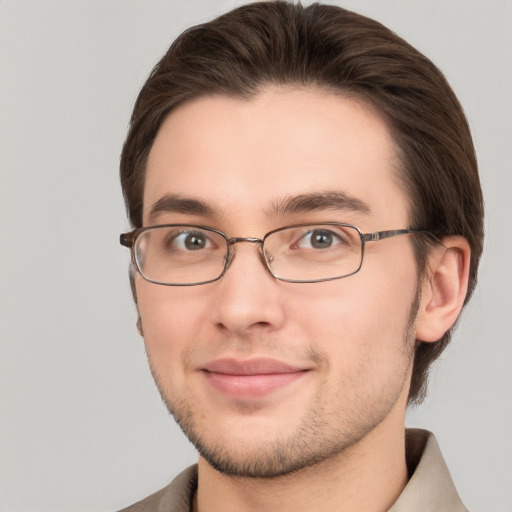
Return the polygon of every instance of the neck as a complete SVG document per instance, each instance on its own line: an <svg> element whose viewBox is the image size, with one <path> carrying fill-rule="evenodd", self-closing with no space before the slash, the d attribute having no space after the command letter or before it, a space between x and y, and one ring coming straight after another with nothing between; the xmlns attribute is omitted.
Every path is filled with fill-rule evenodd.
<svg viewBox="0 0 512 512"><path fill-rule="evenodd" d="M357 510L359 512L381 512L389 509L396 500L405 486L408 480L405 453L405 428L395 428L391 431L382 423L358 443L327 460L289 475L270 479L243 478L227 476L216 471L203 458L199 459L199 479L198 491L194 501L194 512L249 512L277 510L281 512L298 512L315 510L345 512Z"/></svg>

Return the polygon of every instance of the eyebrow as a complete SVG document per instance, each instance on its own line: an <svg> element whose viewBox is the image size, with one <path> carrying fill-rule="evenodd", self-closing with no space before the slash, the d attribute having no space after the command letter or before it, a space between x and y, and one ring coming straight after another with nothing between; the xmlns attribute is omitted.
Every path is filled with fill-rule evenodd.
<svg viewBox="0 0 512 512"><path fill-rule="evenodd" d="M330 191L322 193L314 193L302 194L297 196L287 197L277 202L272 205L272 212L279 215L294 214L310 212L320 210L345 210L369 214L371 211L369 205L363 201L348 194L343 192L337 192Z"/></svg>
<svg viewBox="0 0 512 512"><path fill-rule="evenodd" d="M165 194L152 205L149 214L149 218L151 219L155 218L158 214L165 213L176 213L192 215L197 215L211 217L215 216L215 209L206 202L190 198L186 198L176 194Z"/></svg>
<svg viewBox="0 0 512 512"><path fill-rule="evenodd" d="M310 193L287 197L273 203L267 215L287 215L304 213L325 210L345 210L358 212L366 214L370 213L370 208L367 203L344 192L334 192L330 191L321 193ZM153 219L162 213L175 213L189 215L195 215L209 217L214 217L219 214L216 209L206 202L196 199L183 197L177 194L165 194L152 205L149 214L149 218Z"/></svg>

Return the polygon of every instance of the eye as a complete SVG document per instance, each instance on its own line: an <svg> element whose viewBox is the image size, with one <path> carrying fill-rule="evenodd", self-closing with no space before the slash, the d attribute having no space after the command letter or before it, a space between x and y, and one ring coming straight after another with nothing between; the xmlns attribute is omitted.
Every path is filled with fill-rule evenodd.
<svg viewBox="0 0 512 512"><path fill-rule="evenodd" d="M172 237L168 244L176 249L184 251L197 251L212 247L211 239L203 232L197 231L184 231Z"/></svg>
<svg viewBox="0 0 512 512"><path fill-rule="evenodd" d="M343 239L336 233L330 230L324 229L314 229L309 231L304 235L294 244L294 248L304 248L323 249L327 249L335 245L338 245L344 243Z"/></svg>

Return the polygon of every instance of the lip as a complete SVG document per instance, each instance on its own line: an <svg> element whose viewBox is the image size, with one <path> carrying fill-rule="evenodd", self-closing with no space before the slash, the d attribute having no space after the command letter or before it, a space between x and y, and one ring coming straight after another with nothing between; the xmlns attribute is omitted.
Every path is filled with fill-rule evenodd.
<svg viewBox="0 0 512 512"><path fill-rule="evenodd" d="M229 397L239 399L247 399L263 397L287 386L304 376L310 369L294 366L277 360L266 358L251 359L242 361L236 359L226 358L212 361L202 368L202 372L213 389Z"/></svg>

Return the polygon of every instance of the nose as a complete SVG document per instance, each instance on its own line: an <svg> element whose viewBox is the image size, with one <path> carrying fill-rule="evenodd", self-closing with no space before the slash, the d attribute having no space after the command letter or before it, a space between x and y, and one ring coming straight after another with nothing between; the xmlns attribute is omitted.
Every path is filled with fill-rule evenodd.
<svg viewBox="0 0 512 512"><path fill-rule="evenodd" d="M281 283L270 274L264 262L261 251L261 245L259 239L234 239L227 269L222 278L214 284L217 288L212 313L214 322L218 328L231 334L241 336L265 331L269 332L279 329L285 322L285 312L282 289L285 283ZM253 242L251 243L237 243L239 242Z"/></svg>

